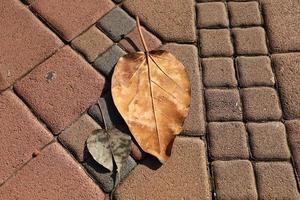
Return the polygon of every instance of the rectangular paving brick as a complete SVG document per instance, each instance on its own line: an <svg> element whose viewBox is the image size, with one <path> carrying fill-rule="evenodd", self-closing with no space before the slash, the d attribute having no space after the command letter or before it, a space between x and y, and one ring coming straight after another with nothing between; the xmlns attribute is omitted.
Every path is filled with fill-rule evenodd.
<svg viewBox="0 0 300 200"><path fill-rule="evenodd" d="M284 117L287 119L293 119L300 118L300 61L300 53L291 53L289 54L278 54L272 56L272 61L278 83L280 95L284 113Z"/></svg>
<svg viewBox="0 0 300 200"><path fill-rule="evenodd" d="M1 137L0 144L0 185L10 176L26 162L31 158L33 153L38 151L52 140L52 134L47 131L39 122L21 100L14 94L10 91L6 91L0 94L0 133ZM2 200L4 198L0 195Z"/></svg>
<svg viewBox="0 0 300 200"><path fill-rule="evenodd" d="M255 168L257 179L257 184L259 196L260 199L271 200L275 199L279 199L296 200L300 198L294 174L292 164L285 162L263 162L255 164Z"/></svg>
<svg viewBox="0 0 300 200"><path fill-rule="evenodd" d="M70 41L77 36L100 18L115 6L110 0L84 0L86 1L78 0L50 0L36 0L31 4L31 8L50 24L50 26L54 28L61 37L68 41Z"/></svg>
<svg viewBox="0 0 300 200"><path fill-rule="evenodd" d="M257 200L257 193L256 189L254 172L250 161L242 160L236 160L232 161L214 161L212 164L212 168L215 182L217 199L224 200L238 200L242 199L253 200Z"/></svg>
<svg viewBox="0 0 300 200"><path fill-rule="evenodd" d="M97 101L98 98L101 94L104 83L104 78L95 70L80 56L68 46L66 46L36 68L29 74L18 82L15 86L16 91L21 95L30 106L50 127L54 133L58 133L74 121L90 106Z"/></svg>
<svg viewBox="0 0 300 200"><path fill-rule="evenodd" d="M177 200L187 199L192 200L211 200L210 182L207 167L207 163L204 143L198 138L189 138L177 137L175 140L171 158L162 166L155 160L151 157L142 161L142 164L138 165L116 190L114 195L117 200L127 200L131 199L156 200L168 199Z"/></svg>
<svg viewBox="0 0 300 200"><path fill-rule="evenodd" d="M55 142L43 149L37 157L32 160L21 170L13 177L4 184L0 189L0 195L2 199L8 200L25 199L23 200L36 199L43 199L60 200L65 199L88 200L104 200L104 194L101 190L89 176L85 172L81 167L59 144Z"/></svg>
<svg viewBox="0 0 300 200"><path fill-rule="evenodd" d="M0 55L0 91L8 87L38 64L55 52L60 47L64 44L47 28L19 1L2 1L0 8L0 42L1 46Z"/></svg>
<svg viewBox="0 0 300 200"><path fill-rule="evenodd" d="M263 10L265 18L265 21L269 37L271 49L274 52L278 52L299 51L300 49L300 31L299 26L300 28L300 1L294 0L264 0L262 3Z"/></svg>

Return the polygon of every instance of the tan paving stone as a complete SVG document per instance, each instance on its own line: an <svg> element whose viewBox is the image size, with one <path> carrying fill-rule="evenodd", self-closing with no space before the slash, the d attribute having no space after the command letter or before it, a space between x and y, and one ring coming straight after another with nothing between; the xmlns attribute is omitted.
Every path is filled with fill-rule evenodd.
<svg viewBox="0 0 300 200"><path fill-rule="evenodd" d="M300 53L292 53L288 54L278 54L272 55L272 61L276 76L279 88L279 92L281 97L282 107L283 105L284 117L287 119L293 119L300 118L300 61Z"/></svg>
<svg viewBox="0 0 300 200"><path fill-rule="evenodd" d="M25 100L30 106L50 127L54 133L58 133L69 125L74 121L91 105L96 102L98 98L101 94L104 83L104 78L95 70L81 57L77 54L69 47L65 47L36 68L29 74L15 85L16 90Z"/></svg>
<svg viewBox="0 0 300 200"><path fill-rule="evenodd" d="M174 144L171 158L163 165L159 168L157 161L149 158L144 161L133 170L133 171L117 189L115 193L116 199L121 200L135 199L152 200L166 200L170 199L175 200L187 199L192 200L210 200L211 196L209 178L207 168L204 143L200 139L194 138L187 138L177 137Z"/></svg>
<svg viewBox="0 0 300 200"><path fill-rule="evenodd" d="M50 31L20 2L15 0L13 1L2 1L0 8L0 45L1 49L0 54L0 91L5 89L14 83L18 79L32 69L38 64L51 55L64 44Z"/></svg>
<svg viewBox="0 0 300 200"><path fill-rule="evenodd" d="M158 34L165 40L171 42L175 41L184 42L192 42L196 40L195 16L195 2L192 0L185 0L177 1L175 4L173 0L146 0L148 1L140 0L126 0L123 5L131 14L140 16L141 21L145 23L148 27Z"/></svg>
<svg viewBox="0 0 300 200"><path fill-rule="evenodd" d="M33 153L38 151L52 140L52 134L47 131L38 121L29 110L21 100L14 94L10 91L6 91L0 94L0 134L1 138L0 143L0 185L10 176L26 162L31 158Z"/></svg>
<svg viewBox="0 0 300 200"><path fill-rule="evenodd" d="M212 167L216 188L216 193L217 199L224 200L243 199L252 200L256 200L258 195L256 189L254 173L252 165L249 161L245 160L235 160L233 161L215 161L212 163Z"/></svg>
<svg viewBox="0 0 300 200"><path fill-rule="evenodd" d="M105 14L115 6L110 0L88 0L84 1L80 0L50 0L36 0L31 4L31 8L46 20L58 33L62 37L66 40L70 41L81 33L94 23Z"/></svg>
<svg viewBox="0 0 300 200"><path fill-rule="evenodd" d="M58 200L65 199L88 200L103 200L105 195L95 183L85 172L79 164L75 162L71 156L56 142L46 147L37 157L32 160L20 171L0 188L0 195L2 199L8 200L25 199L23 200L45 199Z"/></svg>

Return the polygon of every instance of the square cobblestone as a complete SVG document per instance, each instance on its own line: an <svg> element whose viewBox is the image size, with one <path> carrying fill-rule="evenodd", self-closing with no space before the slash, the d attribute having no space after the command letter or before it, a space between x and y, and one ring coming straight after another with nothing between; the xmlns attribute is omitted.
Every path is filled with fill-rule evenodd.
<svg viewBox="0 0 300 200"><path fill-rule="evenodd" d="M240 99L239 91L236 89L207 89L205 92L205 96L207 108L207 115L208 121L233 121L242 120L242 107Z"/></svg>
<svg viewBox="0 0 300 200"><path fill-rule="evenodd" d="M42 118L46 124L50 127L55 134L57 134L73 122L89 107L94 104L102 92L105 80L101 75L80 56L73 50L67 46L60 50L46 61L42 63L16 84L15 88L19 95L22 96L38 116Z"/></svg>
<svg viewBox="0 0 300 200"><path fill-rule="evenodd" d="M121 40L122 37L126 35L134 29L135 25L135 20L128 15L125 11L118 7L117 7L111 11L102 18L96 23L96 26L101 29L106 33L107 33L110 38L116 42L120 40Z"/></svg>
<svg viewBox="0 0 300 200"><path fill-rule="evenodd" d="M210 155L213 160L239 159L248 159L249 157L248 147L247 134L245 126L242 122L213 122L208 124L209 140L209 144L210 142L209 149Z"/></svg>
<svg viewBox="0 0 300 200"><path fill-rule="evenodd" d="M265 32L263 28L261 27L253 27L249 28L236 28L232 29L233 36L235 47L236 53L240 55L264 55L268 53L268 50L266 44Z"/></svg>
<svg viewBox="0 0 300 200"><path fill-rule="evenodd" d="M236 59L237 65L237 69L239 77L239 83L241 87L263 86L274 86L275 82L275 78L271 67L271 62L268 56L259 56L257 57L239 57Z"/></svg>
<svg viewBox="0 0 300 200"><path fill-rule="evenodd" d="M213 2L211 3L205 3L197 4L197 26L200 28L223 27L228 27L229 23L227 12L227 10L224 3L218 2Z"/></svg>
<svg viewBox="0 0 300 200"><path fill-rule="evenodd" d="M257 185L259 193L259 199L287 199L294 200L299 199L299 195L292 165L286 162L262 162L255 164L255 168L257 179Z"/></svg>
<svg viewBox="0 0 300 200"><path fill-rule="evenodd" d="M286 160L290 159L290 155L285 128L284 124L280 122L269 122L267 123L247 123L247 130L248 128L252 152L255 159L262 160L268 160L277 159Z"/></svg>
<svg viewBox="0 0 300 200"><path fill-rule="evenodd" d="M206 59L202 59L202 64L204 76L204 83L206 87L236 87L237 85L237 81L235 75L234 63L232 59L230 58L204 58Z"/></svg>
<svg viewBox="0 0 300 200"><path fill-rule="evenodd" d="M200 33L200 54L205 57L214 56L232 56L233 54L233 48L230 37L230 33L229 30L225 29L201 29L199 35Z"/></svg>
<svg viewBox="0 0 300 200"><path fill-rule="evenodd" d="M104 53L107 49L113 45L113 42L103 33L94 26L92 26L92 27L72 41L71 45L84 55L86 59L90 62L93 62L100 54Z"/></svg>
<svg viewBox="0 0 300 200"><path fill-rule="evenodd" d="M244 114L246 120L251 121L261 121L274 120L278 120L281 118L282 114L279 103L279 100L276 91L272 88L264 87L260 87L258 88L249 88L243 89L241 90L241 94L243 102Z"/></svg>
<svg viewBox="0 0 300 200"><path fill-rule="evenodd" d="M252 166L251 162L244 160L236 160L232 161L215 161L212 163L212 167L216 188L216 193L217 199L228 200L238 199L257 200L258 195L256 189L254 172Z"/></svg>
<svg viewBox="0 0 300 200"><path fill-rule="evenodd" d="M231 26L235 26L233 27L239 26L262 25L261 13L260 15L259 5L258 2L254 1L250 1L248 2L229 2L228 5L230 16L230 20Z"/></svg>

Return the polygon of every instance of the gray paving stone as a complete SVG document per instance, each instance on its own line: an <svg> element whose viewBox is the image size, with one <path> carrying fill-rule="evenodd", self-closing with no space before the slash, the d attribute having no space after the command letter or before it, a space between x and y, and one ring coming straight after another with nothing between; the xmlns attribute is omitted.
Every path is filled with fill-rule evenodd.
<svg viewBox="0 0 300 200"><path fill-rule="evenodd" d="M97 58L93 64L94 67L99 71L106 76L110 76L116 63L118 62L119 58L126 54L126 52L119 47L119 46L115 44L104 53Z"/></svg>
<svg viewBox="0 0 300 200"><path fill-rule="evenodd" d="M133 30L135 26L135 20L128 15L125 11L118 7L111 11L97 22L96 26L106 32L110 38L116 42L120 40L123 36L127 34Z"/></svg>

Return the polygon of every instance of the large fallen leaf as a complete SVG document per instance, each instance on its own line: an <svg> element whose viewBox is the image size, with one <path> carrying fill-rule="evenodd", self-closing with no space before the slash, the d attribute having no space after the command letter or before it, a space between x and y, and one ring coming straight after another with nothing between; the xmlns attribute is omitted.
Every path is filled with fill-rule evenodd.
<svg viewBox="0 0 300 200"><path fill-rule="evenodd" d="M170 53L165 51L139 52L128 54L120 58L114 70L111 89L114 102L118 110L126 122L131 132L143 150L157 157L162 162L166 161L170 156L172 146L175 136L181 132L184 120L187 115L190 102L190 84L187 73L183 64Z"/></svg>
<svg viewBox="0 0 300 200"><path fill-rule="evenodd" d="M115 128L114 128L107 131L103 129L96 130L91 134L87 140L87 147L89 151L92 156L96 161L107 169L113 172L113 165L114 167L113 161L116 164L118 173L122 168L124 163L125 164L130 153L131 147L131 137L128 135Z"/></svg>

